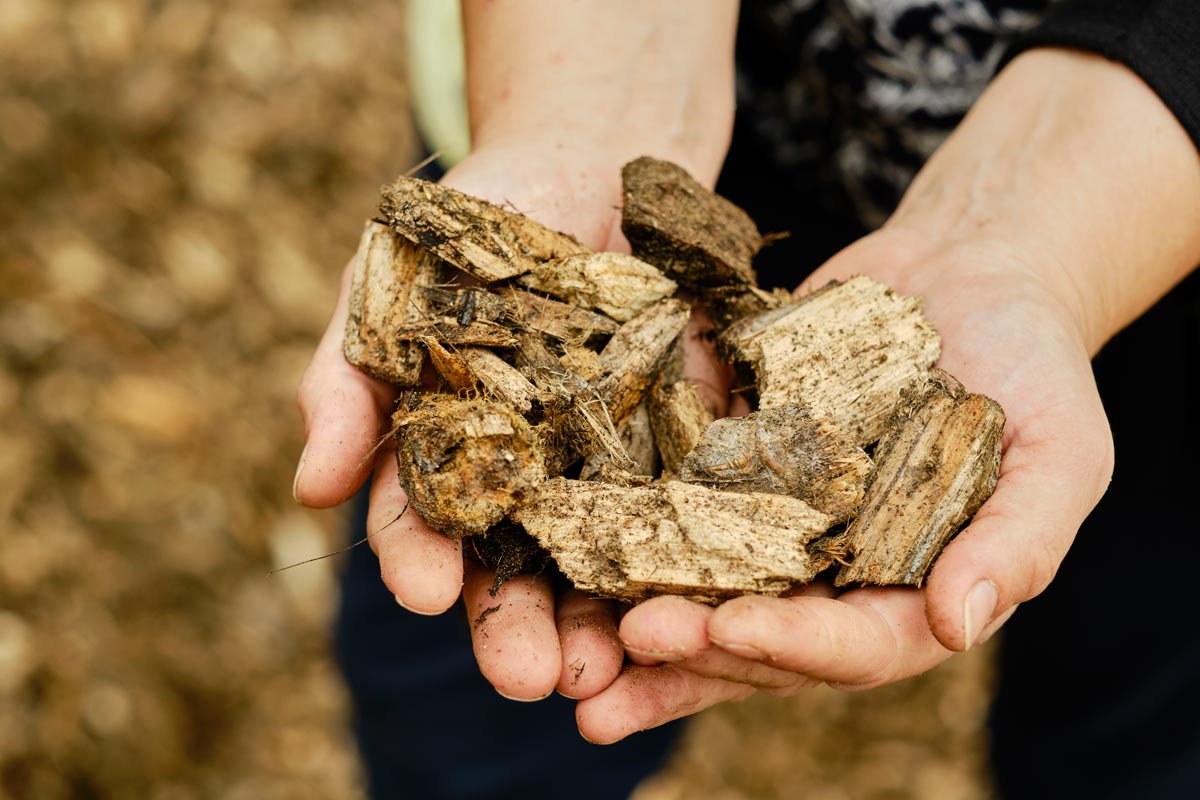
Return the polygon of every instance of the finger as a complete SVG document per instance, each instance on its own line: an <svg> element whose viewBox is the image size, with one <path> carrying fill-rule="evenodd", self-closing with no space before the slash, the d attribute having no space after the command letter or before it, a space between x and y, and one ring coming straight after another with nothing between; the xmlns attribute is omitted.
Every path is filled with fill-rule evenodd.
<svg viewBox="0 0 1200 800"><path fill-rule="evenodd" d="M316 509L334 506L348 499L363 485L373 466L372 454L381 433L381 424L394 403L395 391L389 384L370 377L349 364L343 354L342 343L348 312L348 296L353 267L352 261L345 270L334 314L302 378L298 392L298 401L306 430L306 443L300 458L293 484L293 494L297 502Z"/></svg>
<svg viewBox="0 0 1200 800"><path fill-rule="evenodd" d="M613 684L596 696L580 702L576 709L576 720L583 738L595 744L611 744L639 731L655 727L723 702L743 700L756 691L750 686L704 677L666 665L655 667L627 666Z"/></svg>
<svg viewBox="0 0 1200 800"><path fill-rule="evenodd" d="M367 526L368 542L379 558L382 580L401 606L420 614L439 614L453 606L463 586L463 566L461 542L447 537L429 527L410 505L399 483L392 450L379 453L370 492Z"/></svg>
<svg viewBox="0 0 1200 800"><path fill-rule="evenodd" d="M981 632L1000 612L1040 594L1052 580L1080 526L1101 495L1111 472L1111 453L1102 437L1098 442L1062 431L1105 430L1103 419L1096 423L1086 421L1087 407L1080 407L1073 413L1074 420L1062 420L1059 428L1040 439L1034 425L1023 426L1014 436L1006 452L994 494L977 513L972 523L949 545L936 562L927 583L928 622L937 638L949 648L960 652L975 644Z"/></svg>
<svg viewBox="0 0 1200 800"><path fill-rule="evenodd" d="M923 592L913 589L890 588L853 590L836 599L816 597L774 598L748 596L732 600L717 608L709 622L709 638L723 649L748 658L761 658L763 662L845 688L869 688L922 673L946 658L950 654L933 636L926 621Z"/></svg>
<svg viewBox="0 0 1200 800"><path fill-rule="evenodd" d="M557 600L556 615L562 658L562 672L556 689L560 694L573 699L583 699L593 696L609 686L620 673L624 655L617 633L614 604L610 601L597 600L582 592L572 589L560 595Z"/></svg>
<svg viewBox="0 0 1200 800"><path fill-rule="evenodd" d="M495 578L494 571L468 560L464 565L465 578L463 595L471 626L472 644L481 672L500 694L509 699L527 701L542 699L551 693L558 684L562 667L562 658L554 616L554 604L551 584L546 578L522 575L505 582L493 597L490 592Z"/></svg>
<svg viewBox="0 0 1200 800"><path fill-rule="evenodd" d="M707 624L715 609L677 597L663 596L649 600L630 610L621 621L620 632L621 640L628 651L664 661L698 675L746 684L775 693L788 693L816 682L769 665L746 659L711 645Z"/></svg>

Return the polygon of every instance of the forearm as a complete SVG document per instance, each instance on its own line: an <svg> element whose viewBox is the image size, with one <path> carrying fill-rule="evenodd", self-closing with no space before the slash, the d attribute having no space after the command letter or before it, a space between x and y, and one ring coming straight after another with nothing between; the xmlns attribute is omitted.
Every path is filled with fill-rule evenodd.
<svg viewBox="0 0 1200 800"><path fill-rule="evenodd" d="M591 151L593 156L616 165L644 153L675 159L707 183L714 182L729 143L734 103L733 54L737 0L705 0L683 3L673 0L573 0L569 2L539 2L535 0L464 0L469 109L474 148L521 145L534 141L550 155L556 150Z"/></svg>
<svg viewBox="0 0 1200 800"><path fill-rule="evenodd" d="M920 173L889 225L915 234L914 239L939 248L969 240L976 246L1005 248L1017 242L1018 268L1029 270L1051 290L1077 322L1086 347L1091 353L1158 299L1200 262L1200 154L1175 117L1139 78L1123 66L1075 51L1033 50L1018 58L1000 75L958 129Z"/></svg>

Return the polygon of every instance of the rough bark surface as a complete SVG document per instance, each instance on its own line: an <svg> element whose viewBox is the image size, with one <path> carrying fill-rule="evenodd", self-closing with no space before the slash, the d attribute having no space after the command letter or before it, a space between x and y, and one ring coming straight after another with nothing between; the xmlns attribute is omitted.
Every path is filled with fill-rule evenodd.
<svg viewBox="0 0 1200 800"><path fill-rule="evenodd" d="M940 354L940 337L921 313L919 299L900 296L882 284L860 275L842 283L833 283L789 305L743 320L730 328L719 339L723 350L734 359L754 365L760 409L806 405L815 417L829 420L861 446L879 440L905 389L923 380Z"/></svg>
<svg viewBox="0 0 1200 800"><path fill-rule="evenodd" d="M680 480L734 492L760 492L782 494L800 498L838 521L844 521L855 513L863 503L865 487L874 466L867 454L827 420L814 419L805 407L793 406L755 412L745 416L720 419L708 426L694 448L682 462Z"/></svg>
<svg viewBox="0 0 1200 800"><path fill-rule="evenodd" d="M550 295L583 308L594 309L620 322L627 322L650 305L674 294L678 285L653 266L628 254L603 252L569 257L537 265L532 271L518 277L517 282L530 289Z"/></svg>
<svg viewBox="0 0 1200 800"><path fill-rule="evenodd" d="M546 471L536 437L529 423L506 404L479 400L463 400L445 394L413 394L404 400L392 418L399 479L414 509L436 530L453 538L484 533L545 480Z"/></svg>
<svg viewBox="0 0 1200 800"><path fill-rule="evenodd" d="M572 237L550 229L523 215L441 185L410 177L402 177L382 190L383 199L380 208L392 228L420 248L463 270L484 283L507 279L534 269L540 263L591 251Z"/></svg>
<svg viewBox="0 0 1200 800"><path fill-rule="evenodd" d="M967 393L957 382L940 372L906 397L905 407L897 414L888 436L881 442L876 453L877 469L858 517L828 551L844 550L851 562L839 571L835 583L840 587L851 583L921 585L944 546L991 494L998 478L1005 416L998 403L982 395Z"/></svg>
<svg viewBox="0 0 1200 800"><path fill-rule="evenodd" d="M555 340L581 345L597 337L612 335L620 325L614 319L575 306L511 287L505 287L493 292L481 287L454 288L439 287L425 293L433 318L453 318L459 325L468 325L475 322L502 326L513 332L537 332Z"/></svg>
<svg viewBox="0 0 1200 800"><path fill-rule="evenodd" d="M694 289L716 286L751 286L756 283L751 261L762 245L762 237L754 223L744 211L704 187L678 165L648 157L642 157L625 165L622 171L624 201L622 215L622 229L630 243L635 256L657 267L682 285Z"/></svg>
<svg viewBox="0 0 1200 800"><path fill-rule="evenodd" d="M780 594L794 584L807 582L831 562L827 555L809 553L806 546L830 527L833 519L796 499L772 494L735 494L673 481L630 487L555 478L545 482L532 499L510 515L549 551L564 574L581 590L633 602L657 594L677 594L713 601L746 593Z"/></svg>
<svg viewBox="0 0 1200 800"><path fill-rule="evenodd" d="M661 455L664 470L671 473L678 473L685 458L701 439L705 429L713 420L713 416L703 402L694 386L683 380L667 384L660 383L651 395L649 406L649 421L652 425L654 440Z"/></svg>
<svg viewBox="0 0 1200 800"><path fill-rule="evenodd" d="M343 343L346 360L372 376L402 387L417 386L426 354L416 342L398 339L395 332L422 319L424 313L421 289L434 286L440 278L441 264L436 257L418 250L404 239L377 222L369 221L365 226L355 258L348 317Z"/></svg>

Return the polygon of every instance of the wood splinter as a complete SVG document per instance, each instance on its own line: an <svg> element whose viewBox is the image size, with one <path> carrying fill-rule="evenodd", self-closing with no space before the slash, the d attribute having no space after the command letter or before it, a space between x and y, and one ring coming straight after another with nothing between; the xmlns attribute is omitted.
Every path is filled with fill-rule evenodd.
<svg viewBox="0 0 1200 800"><path fill-rule="evenodd" d="M849 557L850 563L840 568L834 584L921 585L939 554L959 528L971 518L993 491L998 478L1005 416L999 404L987 397L966 392L952 377L939 372L907 395L904 408L896 415L889 433L876 450L877 471L867 490L862 509L852 524L825 549L832 554Z"/></svg>

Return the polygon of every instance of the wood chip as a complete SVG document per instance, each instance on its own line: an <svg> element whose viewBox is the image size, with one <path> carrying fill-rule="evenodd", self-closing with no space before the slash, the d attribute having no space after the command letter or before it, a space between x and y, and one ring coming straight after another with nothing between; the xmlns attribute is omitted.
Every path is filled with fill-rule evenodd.
<svg viewBox="0 0 1200 800"><path fill-rule="evenodd" d="M923 380L940 354L940 337L921 312L919 299L900 296L882 284L860 275L842 283L833 283L789 305L743 320L728 329L720 338L721 350L732 360L752 363L756 375L760 409L805 405L815 417L830 420L857 444L864 446L879 440L905 389Z"/></svg>
<svg viewBox="0 0 1200 800"><path fill-rule="evenodd" d="M809 554L806 545L829 528L833 519L795 498L768 494L735 494L673 481L632 487L554 478L542 485L529 501L510 515L551 553L562 572L581 590L633 602L657 594L678 594L711 601L747 593L780 594L795 583L807 582L832 562L825 554Z"/></svg>
<svg viewBox="0 0 1200 800"><path fill-rule="evenodd" d="M517 282L526 287L584 308L594 309L620 322L628 321L653 303L674 294L678 285L653 266L628 254L603 252L572 256L538 265L532 271L518 277Z"/></svg>
<svg viewBox="0 0 1200 800"><path fill-rule="evenodd" d="M532 270L539 264L573 255L589 253L589 249L570 236L550 229L525 216L447 187L411 177L401 177L384 189L380 210L393 228L420 248L429 251L484 283L507 279Z"/></svg>
<svg viewBox="0 0 1200 800"><path fill-rule="evenodd" d="M713 416L700 397L694 386L683 380L666 384L660 383L651 394L649 406L649 420L652 426L654 440L661 456L664 469L671 473L678 473L684 459L699 442L706 427L713 422Z"/></svg>
<svg viewBox="0 0 1200 800"><path fill-rule="evenodd" d="M533 429L527 421L506 404L480 400L463 400L446 394L412 394L404 399L392 419L399 479L414 509L433 529L453 538L483 533L546 479L546 471Z"/></svg>
<svg viewBox="0 0 1200 800"><path fill-rule="evenodd" d="M706 428L695 447L685 458L679 471L681 480L731 492L759 492L783 494L799 498L840 522L848 518L862 505L865 486L873 470L871 459L830 422L813 418L804 406L757 411L746 416L717 420Z"/></svg>
<svg viewBox="0 0 1200 800"><path fill-rule="evenodd" d="M861 511L845 533L833 542L829 552L850 554L851 563L841 568L835 582L838 587L854 583L887 585L896 584L920 586L948 541L992 493L998 478L1005 416L998 403L982 395L968 393L951 377L937 372L921 388L907 393L905 407L897 414L887 437L879 445L876 453L877 471L868 488Z"/></svg>
<svg viewBox="0 0 1200 800"><path fill-rule="evenodd" d="M620 328L601 352L600 362L603 372L594 382L596 390L616 423L620 424L645 398L672 352L673 346L686 327L691 313L689 306L681 300L664 299L647 308Z"/></svg>
<svg viewBox="0 0 1200 800"><path fill-rule="evenodd" d="M419 321L397 328L394 333L395 339L400 342L419 341L430 337L444 345L459 346L476 346L500 348L510 348L516 345L516 337L509 327L484 321L473 321L466 325L459 324L454 318L432 318Z"/></svg>
<svg viewBox="0 0 1200 800"><path fill-rule="evenodd" d="M461 325L468 325L473 322L488 323L505 327L514 332L536 332L555 340L580 345L601 336L609 336L620 326L614 319L575 306L511 287L506 287L493 292L481 287L458 288L439 287L426 293L427 301L434 316L452 318Z"/></svg>
<svg viewBox="0 0 1200 800"><path fill-rule="evenodd" d="M397 337L395 332L422 319L424 314L421 289L434 286L440 278L441 263L436 257L421 252L381 224L369 220L365 225L355 261L343 347L348 362L375 377L403 387L418 386L425 357L423 349L415 342Z"/></svg>
<svg viewBox="0 0 1200 800"><path fill-rule="evenodd" d="M756 284L751 260L762 245L762 236L748 215L738 207L703 187L678 165L648 157L642 157L625 165L622 171L624 202L622 216L622 229L630 243L635 256L657 267L684 286L693 289L724 285L749 286Z"/></svg>
<svg viewBox="0 0 1200 800"><path fill-rule="evenodd" d="M464 348L461 352L461 356L467 368L483 388L487 397L509 404L520 413L527 414L533 409L535 403L541 404L547 401L548 396L533 385L514 367L489 350L478 348Z"/></svg>

